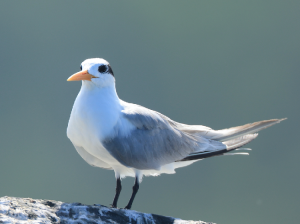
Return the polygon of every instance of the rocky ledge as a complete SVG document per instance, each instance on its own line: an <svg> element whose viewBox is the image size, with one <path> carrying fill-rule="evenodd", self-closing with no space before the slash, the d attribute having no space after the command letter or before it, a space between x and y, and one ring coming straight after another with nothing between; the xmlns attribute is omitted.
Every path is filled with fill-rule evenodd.
<svg viewBox="0 0 300 224"><path fill-rule="evenodd" d="M131 210L109 208L105 206L96 204L94 205L86 205L79 203L66 203L58 201L48 200L39 200L28 198L2 197L0 200L0 223L8 223L20 224L27 223L74 223L78 224L80 223L85 224L112 223L116 224L120 223L125 224L129 223L136 224L210 224L214 224L200 221L187 221L176 218L151 214L142 213Z"/></svg>

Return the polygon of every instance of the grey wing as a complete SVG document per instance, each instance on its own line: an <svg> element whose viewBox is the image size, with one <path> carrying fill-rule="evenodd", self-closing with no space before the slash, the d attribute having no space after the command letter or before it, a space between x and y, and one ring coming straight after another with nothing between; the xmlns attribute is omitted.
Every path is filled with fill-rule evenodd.
<svg viewBox="0 0 300 224"><path fill-rule="evenodd" d="M227 146L220 142L207 139L200 136L196 136L179 130L176 126L177 123L159 113L137 105L123 102L124 109L122 112L122 117L130 122L135 128L126 136L122 136L118 134L111 138L105 139L103 142L104 147L109 151L112 156L125 166L140 169L158 169L163 165L183 159L191 153L208 150L208 151L224 149ZM117 129L114 133L119 133ZM115 129L119 128L117 124Z"/></svg>
<svg viewBox="0 0 300 224"><path fill-rule="evenodd" d="M88 164L92 166L99 167L107 169L112 169L110 165L99 159L95 157L89 153L82 147L74 145L75 148L79 154Z"/></svg>

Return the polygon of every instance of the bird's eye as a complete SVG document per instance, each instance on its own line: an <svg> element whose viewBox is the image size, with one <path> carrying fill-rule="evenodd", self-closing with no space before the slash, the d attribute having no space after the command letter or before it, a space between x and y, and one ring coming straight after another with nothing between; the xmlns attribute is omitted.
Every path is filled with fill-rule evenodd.
<svg viewBox="0 0 300 224"><path fill-rule="evenodd" d="M82 66L80 66L80 70L82 71Z"/></svg>
<svg viewBox="0 0 300 224"><path fill-rule="evenodd" d="M102 65L98 67L98 71L101 73L102 73L106 72L107 68L105 65Z"/></svg>

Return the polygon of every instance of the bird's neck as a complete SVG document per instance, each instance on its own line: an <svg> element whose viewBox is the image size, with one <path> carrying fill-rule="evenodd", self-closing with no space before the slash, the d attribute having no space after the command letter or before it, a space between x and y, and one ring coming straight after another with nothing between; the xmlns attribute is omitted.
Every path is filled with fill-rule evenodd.
<svg viewBox="0 0 300 224"><path fill-rule="evenodd" d="M95 103L98 105L105 104L106 108L111 106L115 107L120 105L120 100L117 94L115 86L115 83L103 87L99 87L89 81L83 81L81 89L79 95L80 95L85 98L85 100L89 101L89 102L94 104Z"/></svg>

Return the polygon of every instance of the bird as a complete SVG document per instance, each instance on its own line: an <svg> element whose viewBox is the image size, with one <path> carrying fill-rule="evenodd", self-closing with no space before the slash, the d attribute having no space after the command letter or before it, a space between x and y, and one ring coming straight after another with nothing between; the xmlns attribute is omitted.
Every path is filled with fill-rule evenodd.
<svg viewBox="0 0 300 224"><path fill-rule="evenodd" d="M119 196L122 188L121 180L127 176L135 178L130 199L124 209L131 209L135 197L138 191L143 176L157 176L164 173L169 174L175 173L175 169L187 166L197 161L214 156L241 154L247 155L247 152L235 152L258 136L257 132L280 122L287 118L266 120L226 129L217 130L201 125L189 125L177 122L158 112L136 104L125 102L119 98L116 90L115 77L111 65L103 58L91 58L81 62L80 71L68 77L67 81L82 81L81 88L75 100L67 127L67 136L70 140L81 157L90 165L114 171L116 180L116 192L111 207L116 209Z"/></svg>

